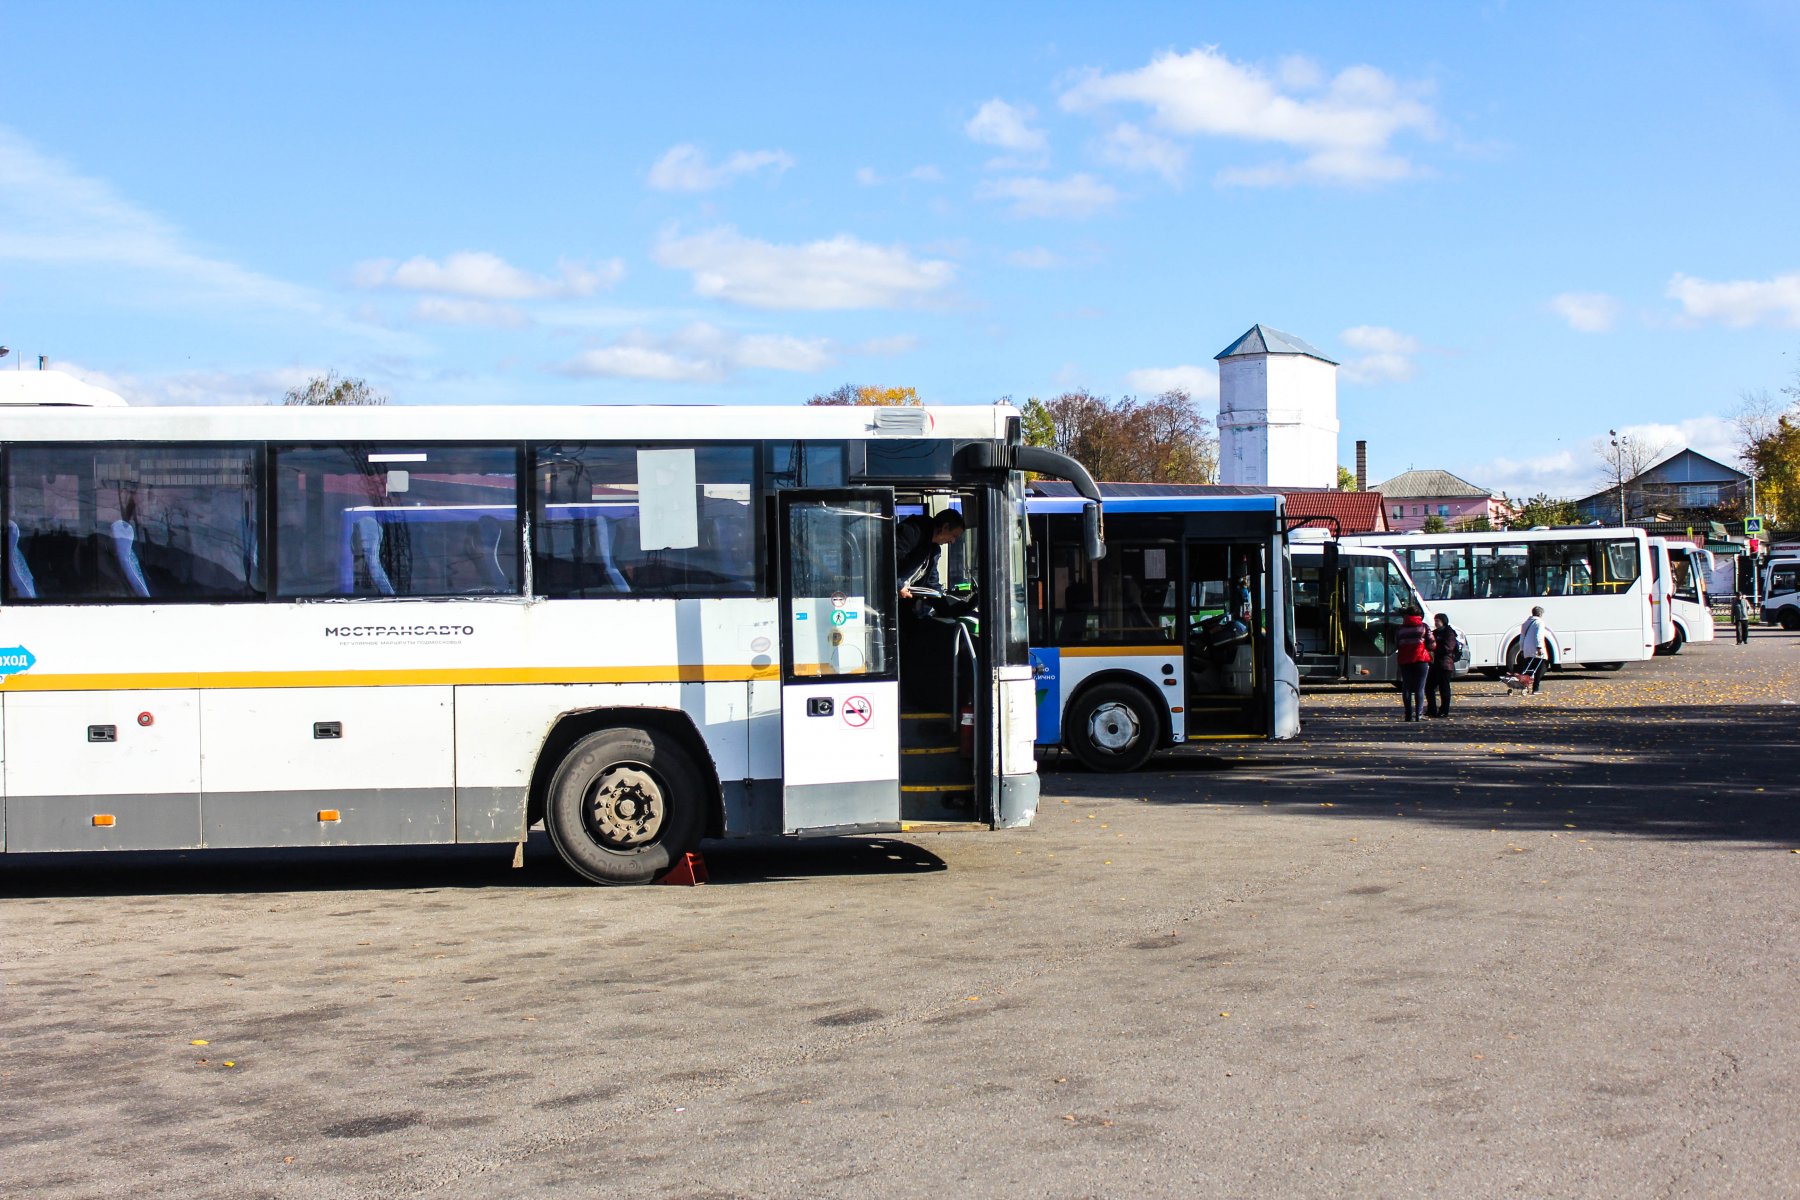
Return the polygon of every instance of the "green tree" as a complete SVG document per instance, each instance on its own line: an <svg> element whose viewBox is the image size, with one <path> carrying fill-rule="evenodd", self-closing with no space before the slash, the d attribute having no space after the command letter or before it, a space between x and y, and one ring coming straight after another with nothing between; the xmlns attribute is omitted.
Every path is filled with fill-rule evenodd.
<svg viewBox="0 0 1800 1200"><path fill-rule="evenodd" d="M1461 519L1454 527L1455 532L1492 532L1492 524L1489 518L1485 516Z"/></svg>
<svg viewBox="0 0 1800 1200"><path fill-rule="evenodd" d="M1578 515L1573 500L1553 498L1541 492L1516 506L1516 514L1508 523L1508 529L1527 529L1539 526L1571 525L1577 523Z"/></svg>
<svg viewBox="0 0 1800 1200"><path fill-rule="evenodd" d="M1424 519L1421 528L1424 533L1441 533L1447 530L1447 522L1443 516L1436 514L1431 514Z"/></svg>
<svg viewBox="0 0 1800 1200"><path fill-rule="evenodd" d="M339 375L335 370L321 376L315 376L302 386L288 390L284 395L283 404L289 406L370 406L387 404L388 397L372 388L364 379Z"/></svg>
<svg viewBox="0 0 1800 1200"><path fill-rule="evenodd" d="M1337 490L1344 492L1355 492L1359 490L1354 472L1340 464L1337 469Z"/></svg>
<svg viewBox="0 0 1800 1200"><path fill-rule="evenodd" d="M1041 447L1053 447L1056 440L1055 424L1045 403L1034 397L1028 399L1022 410L1022 429L1024 440L1027 445Z"/></svg>

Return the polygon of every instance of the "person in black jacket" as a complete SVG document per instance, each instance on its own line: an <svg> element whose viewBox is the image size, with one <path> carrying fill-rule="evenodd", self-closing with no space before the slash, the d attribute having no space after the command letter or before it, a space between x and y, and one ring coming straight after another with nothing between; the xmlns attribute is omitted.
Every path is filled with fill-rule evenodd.
<svg viewBox="0 0 1800 1200"><path fill-rule="evenodd" d="M917 514L899 521L896 531L896 557L899 595L903 599L912 599L911 585L922 581L928 576L935 562L938 547L955 543L962 535L965 528L963 517L956 510L945 510L935 515Z"/></svg>
<svg viewBox="0 0 1800 1200"><path fill-rule="evenodd" d="M1446 615L1439 613L1434 616L1433 643L1434 647L1426 685L1426 716L1436 718L1447 717L1450 709L1451 695L1451 681L1461 649L1461 635L1450 624Z"/></svg>

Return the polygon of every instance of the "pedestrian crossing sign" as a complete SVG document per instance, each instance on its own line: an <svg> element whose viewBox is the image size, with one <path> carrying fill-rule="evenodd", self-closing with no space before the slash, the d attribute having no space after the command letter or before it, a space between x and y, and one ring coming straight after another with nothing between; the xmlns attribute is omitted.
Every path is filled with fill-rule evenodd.
<svg viewBox="0 0 1800 1200"><path fill-rule="evenodd" d="M1763 523L1761 517L1749 517L1744 519L1744 534L1748 536L1761 535Z"/></svg>

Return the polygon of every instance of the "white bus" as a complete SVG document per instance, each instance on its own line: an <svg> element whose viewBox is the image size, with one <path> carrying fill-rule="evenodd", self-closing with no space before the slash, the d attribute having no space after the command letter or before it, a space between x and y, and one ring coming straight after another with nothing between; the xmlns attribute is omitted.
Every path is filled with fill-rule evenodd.
<svg viewBox="0 0 1800 1200"><path fill-rule="evenodd" d="M1399 677L1395 638L1408 612L1417 609L1431 626L1436 610L1423 596L1394 552L1378 546L1339 542L1326 537L1321 529L1296 531L1292 557L1296 641L1301 678L1306 683L1396 683ZM1456 667L1458 675L1470 669L1467 646Z"/></svg>
<svg viewBox="0 0 1800 1200"><path fill-rule="evenodd" d="M1762 579L1763 596L1760 606L1760 617L1764 623L1777 624L1787 631L1800 630L1800 557L1775 557L1768 563Z"/></svg>
<svg viewBox="0 0 1800 1200"><path fill-rule="evenodd" d="M1165 494L1154 485L1104 484L1109 552L1095 563L1085 553L1081 522L1083 500L1064 484L1034 484L1029 505L1033 541L1030 577L1031 656L1037 676L1037 743L1064 747L1092 770L1137 770L1159 748L1204 741L1290 738L1299 731L1299 676L1295 662L1284 505L1280 495L1208 496Z"/></svg>
<svg viewBox="0 0 1800 1200"><path fill-rule="evenodd" d="M0 846L5 852L522 842L539 819L572 869L597 883L646 882L709 836L1026 825L1036 809L1033 686L1026 645L1024 472L1068 476L1097 501L1098 489L1072 459L1024 446L1013 408L392 408L9 408L0 444L0 502L8 562L0 594ZM947 643L896 593L895 508L962 512L965 635ZM1086 509L1084 552L1100 553L1098 505Z"/></svg>
<svg viewBox="0 0 1800 1200"><path fill-rule="evenodd" d="M1689 543L1653 536L1648 539L1652 572L1650 599L1657 655L1676 655L1688 642L1706 642L1714 639L1715 629L1705 590L1705 580L1711 568L1711 554Z"/></svg>
<svg viewBox="0 0 1800 1200"><path fill-rule="evenodd" d="M1551 663L1609 669L1652 657L1656 643L1650 605L1649 544L1642 529L1586 527L1494 533L1366 534L1344 538L1343 542L1385 546L1396 551L1432 613L1443 611L1469 644L1472 668L1494 672L1518 663L1518 630L1533 606L1542 605L1551 634Z"/></svg>

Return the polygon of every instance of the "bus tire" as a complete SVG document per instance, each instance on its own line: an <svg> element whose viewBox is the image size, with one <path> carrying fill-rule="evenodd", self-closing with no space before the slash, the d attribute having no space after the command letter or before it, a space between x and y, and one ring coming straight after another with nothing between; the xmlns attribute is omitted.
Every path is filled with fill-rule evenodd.
<svg viewBox="0 0 1800 1200"><path fill-rule="evenodd" d="M1082 692L1069 711L1065 725L1065 745L1081 764L1097 772L1126 772L1140 769L1156 750L1160 740L1161 722L1152 700L1136 687L1118 683L1103 683Z"/></svg>
<svg viewBox="0 0 1800 1200"><path fill-rule="evenodd" d="M1786 631L1793 631L1800 630L1800 609L1788 607L1781 610L1778 617L1781 628Z"/></svg>
<svg viewBox="0 0 1800 1200"><path fill-rule="evenodd" d="M1624 666L1624 662L1602 662L1598 663L1585 664L1592 671L1614 672L1621 670Z"/></svg>
<svg viewBox="0 0 1800 1200"><path fill-rule="evenodd" d="M632 727L614 727L588 734L569 748L550 781L545 810L545 826L559 854L576 873L593 882L612 885L649 883L698 845L702 833L704 800L707 789L704 776L673 737L663 733Z"/></svg>
<svg viewBox="0 0 1800 1200"><path fill-rule="evenodd" d="M1674 656L1679 654L1685 645L1686 638L1682 629L1677 625L1672 640L1660 651L1668 656Z"/></svg>

